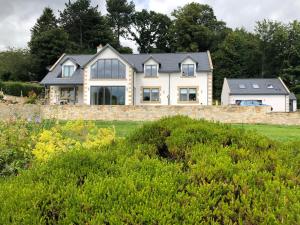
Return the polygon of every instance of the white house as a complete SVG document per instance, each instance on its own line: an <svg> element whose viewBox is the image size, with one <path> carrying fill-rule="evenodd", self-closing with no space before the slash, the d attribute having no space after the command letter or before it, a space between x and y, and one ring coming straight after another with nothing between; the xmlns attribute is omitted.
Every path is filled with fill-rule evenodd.
<svg viewBox="0 0 300 225"><path fill-rule="evenodd" d="M284 83L280 78L272 79L225 79L224 80L221 97L221 105L267 105L271 106L274 112L283 112L296 111L296 97L292 94Z"/></svg>
<svg viewBox="0 0 300 225"><path fill-rule="evenodd" d="M49 72L41 82L49 91L49 100L50 104L75 104L98 105L144 105L148 104L155 105L184 105L188 104L197 105L212 105L212 90L213 68L209 52L185 53L167 53L145 54L121 54L108 44L105 47L99 46L95 55L62 55L55 64L51 67Z"/></svg>

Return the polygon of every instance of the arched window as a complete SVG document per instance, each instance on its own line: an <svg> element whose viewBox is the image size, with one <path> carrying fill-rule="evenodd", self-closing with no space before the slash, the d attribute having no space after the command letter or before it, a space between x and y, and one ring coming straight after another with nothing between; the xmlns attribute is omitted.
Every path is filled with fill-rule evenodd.
<svg viewBox="0 0 300 225"><path fill-rule="evenodd" d="M91 65L91 79L124 79L126 76L126 67L120 60L116 59L101 59Z"/></svg>

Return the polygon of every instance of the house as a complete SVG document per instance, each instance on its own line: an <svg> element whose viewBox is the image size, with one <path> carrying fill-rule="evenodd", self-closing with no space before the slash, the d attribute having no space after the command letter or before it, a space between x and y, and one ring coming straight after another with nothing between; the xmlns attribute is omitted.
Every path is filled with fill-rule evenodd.
<svg viewBox="0 0 300 225"><path fill-rule="evenodd" d="M296 98L294 94L292 94L284 83L280 78L270 79L226 79L225 77L223 84L222 92L221 97L221 105L256 105L267 105L271 106L274 112L283 112L296 111Z"/></svg>
<svg viewBox="0 0 300 225"><path fill-rule="evenodd" d="M188 105L212 105L212 90L213 68L211 58L209 52L186 53L164 53L142 54L121 54L109 45L102 47L100 44L95 55L69 55L63 54L50 69L49 72L41 82L48 89L49 101L50 104L74 104L97 105Z"/></svg>

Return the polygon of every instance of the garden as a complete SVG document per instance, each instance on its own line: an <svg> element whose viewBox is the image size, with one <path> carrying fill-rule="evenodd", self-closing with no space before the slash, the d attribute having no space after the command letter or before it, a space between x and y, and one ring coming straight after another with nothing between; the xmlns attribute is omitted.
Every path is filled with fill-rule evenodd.
<svg viewBox="0 0 300 225"><path fill-rule="evenodd" d="M268 130L275 134L280 129L290 129L286 127L247 127L247 125L229 125L201 120L195 120L181 116L160 119L159 121L143 123L132 122L93 122L75 121L71 122L47 121L39 123L21 121L0 122L0 224L295 224L299 224L300 218L300 143L297 135L287 137L271 135L267 137L252 129ZM299 132L299 127L290 127L295 133Z"/></svg>

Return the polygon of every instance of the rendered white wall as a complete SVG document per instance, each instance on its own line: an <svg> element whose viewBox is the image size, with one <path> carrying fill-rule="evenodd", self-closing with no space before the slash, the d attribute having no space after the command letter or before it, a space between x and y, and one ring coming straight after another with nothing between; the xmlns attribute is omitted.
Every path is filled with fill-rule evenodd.
<svg viewBox="0 0 300 225"><path fill-rule="evenodd" d="M221 96L221 105L228 105L229 103L229 92L230 90L226 79L225 77L223 84Z"/></svg>
<svg viewBox="0 0 300 225"><path fill-rule="evenodd" d="M286 108L286 96L284 95L230 95L229 100L229 104L235 104L236 100L261 100L262 102L262 104L264 104L272 106L274 112L288 112L289 110L290 109Z"/></svg>

